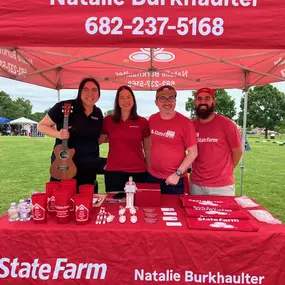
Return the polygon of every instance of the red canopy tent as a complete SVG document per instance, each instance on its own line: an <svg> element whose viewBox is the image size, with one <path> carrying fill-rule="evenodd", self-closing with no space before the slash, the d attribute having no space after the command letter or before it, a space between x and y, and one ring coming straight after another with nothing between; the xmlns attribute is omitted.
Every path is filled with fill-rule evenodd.
<svg viewBox="0 0 285 285"><path fill-rule="evenodd" d="M98 79L103 89L117 89L119 85L126 84L137 90L154 90L165 84L175 85L177 90L196 89L201 87L224 88L240 88L246 90L251 86L283 81L285 77L285 40L284 36L285 24L285 2L272 0L123 0L30 0L10 0L0 4L0 76L51 88L58 90L76 88L83 77L92 76ZM247 102L247 93L245 93L244 131L246 124ZM245 130L242 141L245 142ZM244 162L242 160L242 175Z"/></svg>

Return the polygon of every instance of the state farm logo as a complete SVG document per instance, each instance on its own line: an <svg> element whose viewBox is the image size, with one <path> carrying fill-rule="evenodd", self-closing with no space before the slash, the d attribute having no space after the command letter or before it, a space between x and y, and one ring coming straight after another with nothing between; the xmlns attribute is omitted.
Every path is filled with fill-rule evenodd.
<svg viewBox="0 0 285 285"><path fill-rule="evenodd" d="M152 129L151 132L151 134L167 138L173 138L171 139L175 138L175 132L173 131L167 130L166 132L162 132L155 130Z"/></svg>
<svg viewBox="0 0 285 285"><path fill-rule="evenodd" d="M165 48L157 48L153 49L153 60L159 62L169 62L174 60L175 58L175 56L172 52L168 52L163 49ZM149 48L140 48L140 50L139 52L135 52L129 55L129 59L132 61L137 62L145 62L150 61L151 57L151 49Z"/></svg>
<svg viewBox="0 0 285 285"><path fill-rule="evenodd" d="M210 224L211 227L220 228L235 228L234 226L223 222L215 222L212 224Z"/></svg>

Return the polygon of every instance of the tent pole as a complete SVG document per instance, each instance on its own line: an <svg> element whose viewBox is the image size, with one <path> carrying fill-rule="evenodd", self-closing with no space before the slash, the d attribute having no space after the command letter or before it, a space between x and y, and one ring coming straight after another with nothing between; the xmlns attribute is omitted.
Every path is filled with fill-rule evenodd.
<svg viewBox="0 0 285 285"><path fill-rule="evenodd" d="M242 142L242 147L243 153L241 163L240 169L241 167L240 184L240 196L244 195L243 194L243 184L244 166L245 151L246 133L247 114L248 100L248 76L249 72L245 70L245 87L243 91L244 95L244 111L243 115Z"/></svg>

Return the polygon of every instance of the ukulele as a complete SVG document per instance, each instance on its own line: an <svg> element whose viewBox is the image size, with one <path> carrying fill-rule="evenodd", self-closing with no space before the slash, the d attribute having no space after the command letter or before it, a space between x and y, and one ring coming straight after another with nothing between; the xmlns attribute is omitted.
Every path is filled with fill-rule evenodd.
<svg viewBox="0 0 285 285"><path fill-rule="evenodd" d="M52 177L58 180L68 179L72 178L76 175L77 171L76 165L74 164L73 159L73 158L75 151L74 149L69 149L67 145L68 140L63 138L62 143L63 144L57 145L54 149L55 159L50 168L50 173ZM64 114L63 127L64 129L68 129L68 123L69 115L72 111L72 107L70 103L65 103L62 111Z"/></svg>

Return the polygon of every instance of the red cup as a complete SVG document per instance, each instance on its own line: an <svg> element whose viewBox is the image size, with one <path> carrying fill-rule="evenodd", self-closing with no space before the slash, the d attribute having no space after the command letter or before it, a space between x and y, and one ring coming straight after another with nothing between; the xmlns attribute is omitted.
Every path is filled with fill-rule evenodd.
<svg viewBox="0 0 285 285"><path fill-rule="evenodd" d="M55 192L55 203L57 222L59 224L65 224L69 223L70 217L70 197L69 192L63 189L57 189Z"/></svg>
<svg viewBox="0 0 285 285"><path fill-rule="evenodd" d="M66 186L71 188L73 189L73 193L74 193L72 196L76 194L77 184L77 183L76 179L65 179L61 181L61 185L62 187L66 187Z"/></svg>
<svg viewBox="0 0 285 285"><path fill-rule="evenodd" d="M93 203L94 189L94 185L90 184L83 184L85 185L80 185L79 188L79 194L83 194L88 197L89 197L90 201L90 205L91 207Z"/></svg>
<svg viewBox="0 0 285 285"><path fill-rule="evenodd" d="M32 205L33 205L32 209L32 213L34 222L38 224L45 223L47 220L47 197L45 193L34 193L36 194L32 194L31 199L32 197Z"/></svg>
<svg viewBox="0 0 285 285"><path fill-rule="evenodd" d="M75 204L75 216L76 224L81 225L87 224L89 222L91 215L91 210L92 208L90 204L90 198L84 194L78 194L73 197Z"/></svg>
<svg viewBox="0 0 285 285"><path fill-rule="evenodd" d="M46 183L46 187L47 203L47 211L51 213L56 211L55 208L55 199L54 192L55 190L60 188L61 187L61 183L56 181L51 181Z"/></svg>

